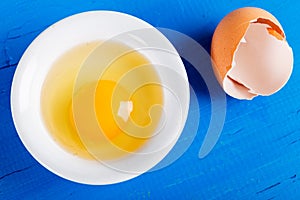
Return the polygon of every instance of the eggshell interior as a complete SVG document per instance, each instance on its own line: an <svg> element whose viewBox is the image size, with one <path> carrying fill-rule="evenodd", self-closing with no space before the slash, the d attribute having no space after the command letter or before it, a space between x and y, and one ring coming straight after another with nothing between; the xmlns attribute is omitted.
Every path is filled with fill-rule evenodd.
<svg viewBox="0 0 300 200"><path fill-rule="evenodd" d="M269 20L265 20L261 19L250 23L233 56L231 67L226 74L223 81L223 87L226 93L238 99L251 99L258 95L269 95L275 93L283 87L291 75L293 63L293 53L285 39L283 31L277 26Z"/></svg>

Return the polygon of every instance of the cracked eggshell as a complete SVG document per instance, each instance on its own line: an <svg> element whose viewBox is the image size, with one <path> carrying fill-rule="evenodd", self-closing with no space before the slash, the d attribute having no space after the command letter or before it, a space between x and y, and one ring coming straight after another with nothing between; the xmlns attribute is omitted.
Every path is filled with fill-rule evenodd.
<svg viewBox="0 0 300 200"><path fill-rule="evenodd" d="M291 74L293 66L293 53L286 40L282 27L276 18L271 14L263 9L250 7L241 8L230 13L221 21L216 29L212 40L211 53L214 71L217 78L226 93L233 97L240 99L252 99L258 95L262 95L266 96L274 93L281 89L287 82Z"/></svg>

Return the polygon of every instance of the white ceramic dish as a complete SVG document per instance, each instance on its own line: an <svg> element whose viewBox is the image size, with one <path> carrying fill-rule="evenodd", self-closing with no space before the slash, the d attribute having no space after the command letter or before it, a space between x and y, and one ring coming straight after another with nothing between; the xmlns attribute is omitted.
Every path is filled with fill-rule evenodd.
<svg viewBox="0 0 300 200"><path fill-rule="evenodd" d="M69 180L81 183L99 185L117 183L131 179L149 170L163 159L175 144L181 133L187 117L189 102L189 86L187 76L182 62L177 52L169 41L157 30L147 23L135 17L121 13L109 11L91 11L71 16L60 21L49 27L34 40L23 55L16 70L12 86L11 97L11 106L13 118L19 136L26 148L36 160L46 168L56 174ZM83 43L98 40L103 41L114 38L134 48L139 48L141 53L147 57L156 68L162 82L169 90L164 90L165 105L164 110L168 121L162 133L152 139L138 152L122 159L112 162L103 163L96 160L86 160L69 153L59 146L52 138L43 122L40 105L40 96L43 83L51 66L59 56L71 48ZM175 96L177 100L171 99Z"/></svg>

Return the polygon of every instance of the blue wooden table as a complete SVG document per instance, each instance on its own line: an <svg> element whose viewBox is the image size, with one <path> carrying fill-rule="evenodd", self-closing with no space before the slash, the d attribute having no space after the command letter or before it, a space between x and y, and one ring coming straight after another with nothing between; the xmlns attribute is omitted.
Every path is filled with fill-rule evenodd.
<svg viewBox="0 0 300 200"><path fill-rule="evenodd" d="M220 0L216 1L204 0L141 0L137 1L129 0L80 0L76 1L66 0L1 0L0 5L0 199L118 199L269 199L300 199L300 72L299 65L300 45L299 34L300 28L299 1L277 1L241 0L237 1ZM227 96L227 112L226 119L220 140L210 154L203 159L199 159L198 153L209 124L211 114L209 93L200 77L194 78L190 72L188 77L193 80L198 79L199 86L195 85L200 107L200 125L193 143L185 153L173 164L163 169L147 173L137 178L123 183L106 186L91 186L74 183L63 179L49 172L34 160L24 147L19 139L12 120L10 108L10 90L13 76L18 62L23 53L33 39L46 28L53 23L72 14L90 10L112 10L124 12L138 17L157 27L169 28L187 34L209 50L212 34L219 21L229 12L237 8L245 6L258 6L271 12L278 18L285 30L289 44L293 47L295 61L293 73L289 82L281 91L270 97L259 97L251 101L239 101ZM197 113L190 112L188 123L192 123L192 119ZM197 103L197 99L192 99L191 105ZM187 138L190 130L185 130Z"/></svg>

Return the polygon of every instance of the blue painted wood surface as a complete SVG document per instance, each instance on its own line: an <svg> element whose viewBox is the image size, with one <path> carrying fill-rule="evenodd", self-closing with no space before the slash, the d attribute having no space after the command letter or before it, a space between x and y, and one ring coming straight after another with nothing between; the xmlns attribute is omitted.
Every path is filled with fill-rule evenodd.
<svg viewBox="0 0 300 200"><path fill-rule="evenodd" d="M237 1L229 0L212 1L208 0L167 0L163 1L155 0L100 0L80 0L76 1L66 0L62 1L58 0L1 0L0 5L0 199L80 199L84 198L113 199L192 199L300 199L300 73L299 64L300 47L299 34L300 28L299 1L277 1L241 0ZM163 27L177 30L190 36L209 50L212 34L219 21L229 12L237 8L245 6L256 6L261 7L273 13L280 21L285 30L289 43L293 48L295 60L294 69L291 79L281 91L271 97L259 97L251 101L239 101L227 96L227 111L226 122L220 139L213 151L204 159L198 159L198 153L208 126L211 113L209 108L210 104L208 93L199 77L199 87L197 91L201 110L200 128L194 141L184 155L173 164L161 170L148 173L129 181L115 185L103 186L91 186L74 183L63 179L49 172L34 160L26 150L18 137L11 118L9 97L12 78L18 62L23 52L34 38L49 25L69 15L85 11L100 9L120 11L134 15L158 27ZM190 111L191 120L195 115ZM196 104L194 99L190 104Z"/></svg>

